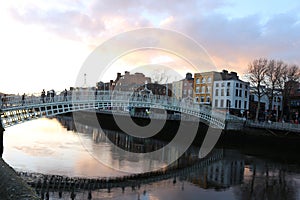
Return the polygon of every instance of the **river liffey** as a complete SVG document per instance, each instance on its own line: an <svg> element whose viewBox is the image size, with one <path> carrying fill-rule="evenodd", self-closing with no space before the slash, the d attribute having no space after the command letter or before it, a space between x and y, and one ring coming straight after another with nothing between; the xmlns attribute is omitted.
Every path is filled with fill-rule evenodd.
<svg viewBox="0 0 300 200"><path fill-rule="evenodd" d="M76 195L75 199L100 199L133 200L144 199L154 200L225 199L300 199L300 155L283 144L281 149L270 147L256 147L250 148L236 144L219 146L203 161L197 159L198 147L192 147L177 161L171 165L178 166L178 169L161 174L156 174L150 177L144 176L127 180L122 180L122 187L111 186L107 188L95 187L85 190L78 188L72 191L66 187L61 193L52 187L48 188L49 199L71 199L71 194ZM84 125L74 127L71 117L49 119L45 118L31 121L8 128L5 132L4 141L5 150L2 158L17 171L31 174L41 174L74 177L81 179L88 178L102 180L115 179L119 177L130 177L134 172L139 173L149 166L164 167L167 163L143 157L134 157L130 154L117 155L114 149L116 144L126 150L135 150L140 152L163 147L165 143L158 140L134 140L115 131L103 131ZM164 152L164 157L172 156L175 152ZM47 195L37 188L37 192L46 199Z"/></svg>

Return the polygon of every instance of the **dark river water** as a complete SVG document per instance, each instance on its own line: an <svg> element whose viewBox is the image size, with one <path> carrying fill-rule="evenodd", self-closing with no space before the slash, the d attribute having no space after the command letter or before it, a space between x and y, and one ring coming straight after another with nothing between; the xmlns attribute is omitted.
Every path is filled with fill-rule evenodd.
<svg viewBox="0 0 300 200"><path fill-rule="evenodd" d="M225 146L218 146L207 159L213 161L190 170L181 169L182 173L171 178L158 177L153 181L142 184L137 188L126 187L124 191L120 188L112 188L109 192L105 189L99 189L92 191L92 199L136 199L162 200L201 199L300 199L300 160L299 152L289 150L288 145L283 144L281 148L275 147L259 147L247 148ZM154 168L166 167L166 161L176 154L175 150L164 152L163 156L169 158L162 161L136 155L124 153L120 154L116 153L114 145L107 140L113 140L125 150L136 149L143 152L150 148L161 148L166 143L156 140L133 140L115 131L104 131L83 125L74 127L71 117L49 119L45 118L32 121L8 128L5 132L4 141L5 148L3 157L5 161L18 171L36 173L60 175L72 177L86 177L91 178L118 177L134 173L145 172L149 167ZM191 147L188 152L180 159L180 163L191 163L197 161L198 147ZM88 191L81 191L76 193L76 199L88 199ZM58 193L50 190L50 199L59 199ZM70 191L64 191L61 199L70 199Z"/></svg>

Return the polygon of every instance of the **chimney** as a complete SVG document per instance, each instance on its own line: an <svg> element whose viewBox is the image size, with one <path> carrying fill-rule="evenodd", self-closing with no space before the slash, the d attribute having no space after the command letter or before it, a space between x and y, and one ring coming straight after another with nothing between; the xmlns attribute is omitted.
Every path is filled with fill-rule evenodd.
<svg viewBox="0 0 300 200"><path fill-rule="evenodd" d="M192 74L190 73L186 73L186 78L184 79L189 80L193 79L192 78Z"/></svg>
<svg viewBox="0 0 300 200"><path fill-rule="evenodd" d="M129 71L125 71L125 75L130 75L130 72Z"/></svg>

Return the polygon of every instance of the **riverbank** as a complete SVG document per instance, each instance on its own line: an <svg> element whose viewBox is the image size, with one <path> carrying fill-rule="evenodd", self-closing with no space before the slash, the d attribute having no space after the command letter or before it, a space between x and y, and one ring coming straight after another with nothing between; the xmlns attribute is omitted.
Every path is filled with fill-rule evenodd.
<svg viewBox="0 0 300 200"><path fill-rule="evenodd" d="M39 199L36 195L34 190L23 181L23 179L18 176L14 169L7 164L1 157L0 160L0 199L3 200L37 200Z"/></svg>
<svg viewBox="0 0 300 200"><path fill-rule="evenodd" d="M275 146L282 147L282 145L289 147L289 148L298 149L300 142L300 136L298 133L294 133L285 131L275 131L263 129L253 128L247 127L243 127L239 130L222 130L222 133L218 143L219 145L228 144L232 145L261 146ZM181 125L188 131L191 126L193 127L198 126L198 129L196 137L193 143L195 145L201 145L206 134L208 129L207 125L201 122L199 124L195 124L195 122L186 122L188 121L181 122L177 120L168 120L162 129L162 130L152 137L154 138L168 141L172 140L176 134L180 125ZM97 113L97 121L95 118L95 113L92 112L80 111L80 115L76 115L76 120L84 124L92 126L98 125L100 124L101 128L106 129L121 131L111 114ZM132 117L134 122L141 126L146 126L150 121L150 119ZM220 131L218 128L214 131ZM211 131L215 130L211 127Z"/></svg>

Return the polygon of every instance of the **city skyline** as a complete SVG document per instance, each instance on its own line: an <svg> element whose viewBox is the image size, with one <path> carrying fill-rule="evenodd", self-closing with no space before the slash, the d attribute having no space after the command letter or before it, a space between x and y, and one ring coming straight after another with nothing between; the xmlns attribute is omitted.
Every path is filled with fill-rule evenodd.
<svg viewBox="0 0 300 200"><path fill-rule="evenodd" d="M138 2L124 1L107 2L83 1L60 1L42 2L28 1L2 2L0 22L3 27L0 50L2 57L0 62L2 71L1 92L10 93L37 92L43 89L63 89L68 86L74 85L76 77L83 63L90 53L100 44L113 36L129 30L147 27L153 27L173 30L189 36L202 46L212 58L219 71L225 68L231 71L236 71L242 76L250 62L255 58L262 57L281 59L288 63L295 64L300 64L299 52L300 46L299 33L300 29L299 18L297 11L300 7L300 3L293 1L286 2L258 1L245 2L231 1L193 1L187 3L167 1L157 3L149 1ZM172 56L149 53L144 55L142 51L138 57L143 59L138 59L134 56L130 56L115 63L115 67L104 82L114 79L117 71L124 72L125 68L150 64L169 65L176 63L177 70L186 67ZM188 70L183 70L183 77Z"/></svg>

